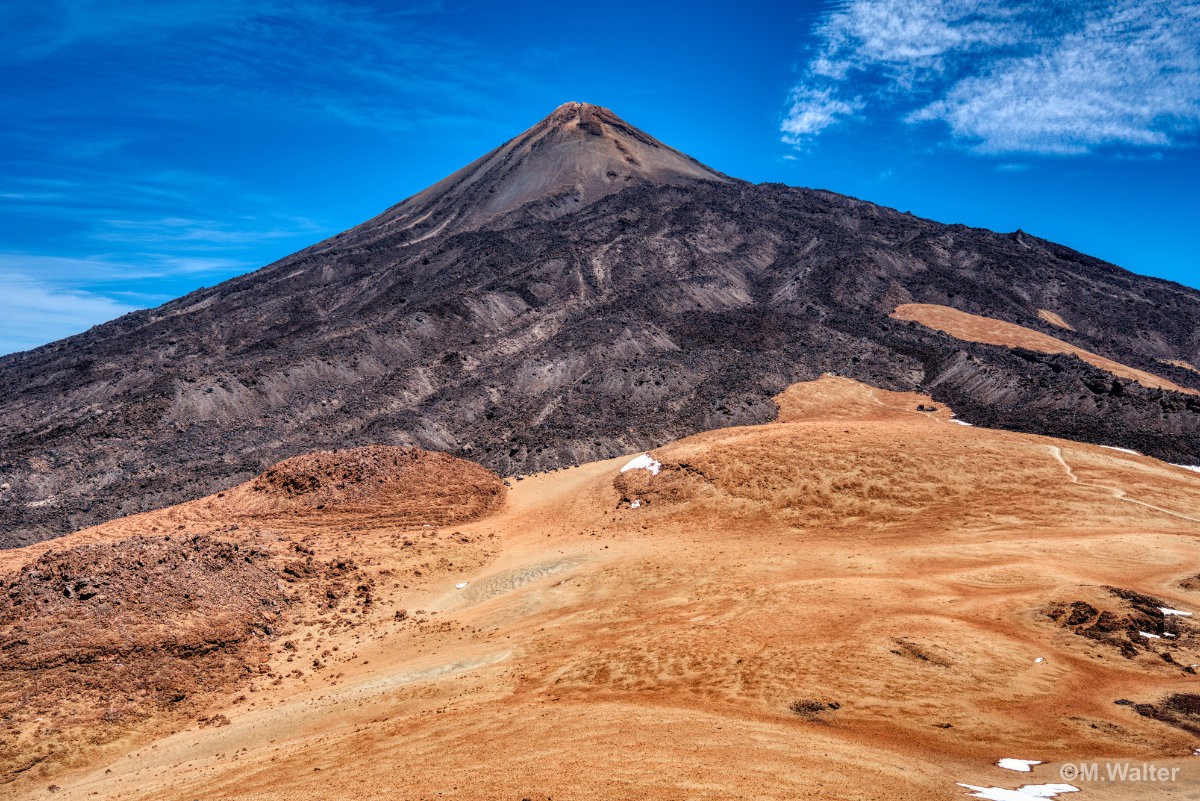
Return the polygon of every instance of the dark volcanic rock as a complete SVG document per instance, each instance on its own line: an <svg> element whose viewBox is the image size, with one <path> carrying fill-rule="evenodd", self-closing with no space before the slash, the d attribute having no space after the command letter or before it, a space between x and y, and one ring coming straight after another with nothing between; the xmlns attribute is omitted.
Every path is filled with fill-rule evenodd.
<svg viewBox="0 0 1200 801"><path fill-rule="evenodd" d="M1043 614L1074 634L1105 644L1117 650L1127 658L1133 658L1142 653L1155 653L1167 664L1177 664L1171 651L1180 647L1195 648L1195 633L1189 618L1165 614L1162 610L1168 606L1165 601L1124 588L1104 587L1106 597L1097 598L1097 605L1081 600L1053 603L1043 610ZM1189 673L1195 672L1188 662L1180 667Z"/></svg>
<svg viewBox="0 0 1200 801"><path fill-rule="evenodd" d="M1138 714L1167 724L1200 737L1200 695L1183 693L1170 695L1156 703L1143 703L1134 705L1134 709Z"/></svg>
<svg viewBox="0 0 1200 801"><path fill-rule="evenodd" d="M887 316L900 302L938 303L1032 327L1118 361L1200 389L1200 375L1162 360L1200 362L1200 292L1135 274L1034 237L941 224L825 191L745 183L720 175L594 106L568 104L520 137L369 222L250 274L35 350L0 358L0 486L0 544L9 546L57 535L102 520L215 492L251 477L282 458L316 449L373 444L416 445L466 456L500 472L524 472L625 453L712 427L769 420L776 412L771 396L790 383L831 371L890 389L922 389L975 423L1131 447L1175 462L1200 463L1200 398L1123 382L1076 359L969 343ZM1062 315L1076 330L1057 329L1037 317L1040 308Z"/></svg>

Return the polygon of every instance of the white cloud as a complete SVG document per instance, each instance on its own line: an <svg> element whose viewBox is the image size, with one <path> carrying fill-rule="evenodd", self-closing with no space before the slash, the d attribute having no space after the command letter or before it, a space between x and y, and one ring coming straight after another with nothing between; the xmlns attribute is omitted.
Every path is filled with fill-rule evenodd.
<svg viewBox="0 0 1200 801"><path fill-rule="evenodd" d="M209 274L223 278L247 269L249 265L233 259L153 254L129 254L123 257L105 254L81 258L63 257L26 253L0 253L0 275L23 276L44 286L52 286L68 292L78 288L86 295L92 289L81 289L85 285L92 288L102 285L126 285L130 282L174 276L188 276Z"/></svg>
<svg viewBox="0 0 1200 801"><path fill-rule="evenodd" d="M1177 145L1200 128L1200 1L1096 0L1089 2L1010 3L993 0L851 0L826 16L815 32L819 42L800 84L792 91L789 110L781 126L784 140L796 144L819 134L850 114L837 111L839 102L912 124L942 124L955 139L982 153L1082 154L1102 147L1161 148ZM822 117L796 98L818 98L818 107L835 111Z"/></svg>
<svg viewBox="0 0 1200 801"><path fill-rule="evenodd" d="M179 293L162 294L162 289L181 281L189 290L200 281L223 280L246 270L248 266L233 259L152 254L141 254L125 257L100 255L84 258L61 257L24 253L0 253L0 355L32 348L74 334L137 309L157 306Z"/></svg>
<svg viewBox="0 0 1200 801"><path fill-rule="evenodd" d="M291 118L306 116L371 129L410 132L451 109L475 123L488 119L487 109L502 106L496 92L502 88L523 97L538 84L548 56L571 51L573 46L510 49L499 56L487 39L471 40L453 26L429 24L432 19L453 20L441 2L349 3L336 0L121 0L55 0L43 3L0 3L0 64L29 64L87 55L99 79L124 86L130 52L154 66L153 81L139 81L136 91L105 94L107 115L171 121L198 118L216 105L229 113L257 115L273 107L286 107ZM55 106L50 125L61 126L64 114L61 104Z"/></svg>
<svg viewBox="0 0 1200 801"><path fill-rule="evenodd" d="M308 218L271 215L276 219L260 220L248 214L225 220L197 219L174 217L147 217L132 219L105 219L99 221L99 229L92 236L94 240L133 244L169 245L219 250L238 245L276 239L286 239L304 235L315 235L323 232L324 228ZM263 223L281 223L281 227L253 227Z"/></svg>
<svg viewBox="0 0 1200 801"><path fill-rule="evenodd" d="M0 355L28 349L86 330L92 326L140 308L99 294L55 287L24 274L0 272Z"/></svg>
<svg viewBox="0 0 1200 801"><path fill-rule="evenodd" d="M789 112L781 127L785 141L794 144L799 144L807 137L813 136L838 122L840 118L849 116L862 106L858 101L849 101L836 98L829 89L813 90L798 86L792 93Z"/></svg>
<svg viewBox="0 0 1200 801"><path fill-rule="evenodd" d="M978 0L915 0L858 0L847 4L826 18L816 31L824 45L810 68L815 75L841 79L853 70L881 64L899 83L909 83L918 71L942 72L948 55L1014 44L1027 31L1014 17L1011 4Z"/></svg>

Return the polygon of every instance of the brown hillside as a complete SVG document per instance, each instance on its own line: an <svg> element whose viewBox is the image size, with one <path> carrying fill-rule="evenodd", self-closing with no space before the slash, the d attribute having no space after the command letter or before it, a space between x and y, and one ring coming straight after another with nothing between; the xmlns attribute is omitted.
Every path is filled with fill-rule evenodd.
<svg viewBox="0 0 1200 801"><path fill-rule="evenodd" d="M6 553L0 561L0 717L9 727L0 745L0 784L43 765L42 770L140 732L226 719L204 713L215 697L258 681L283 680L267 668L272 652L296 650L282 639L311 615L327 625L348 625L371 610L376 581L354 561L361 556L356 531L404 541L395 547L434 576L447 568L424 562L440 549L432 527L478 519L501 508L506 490L498 477L474 463L418 449L371 447L293 457L228 493L167 510L123 519L44 546Z"/></svg>
<svg viewBox="0 0 1200 801"><path fill-rule="evenodd" d="M258 637L266 659L225 689L196 698L189 716L149 718L109 744L30 766L2 791L13 797L41 796L54 783L58 799L192 799L592 798L963 799L962 782L991 788L1057 782L1060 764L1111 759L1193 769L1200 634L1192 617L1162 610L1200 612L1200 476L1153 459L1061 440L954 424L948 408L924 396L886 392L830 376L781 393L778 422L708 431L650 451L661 470L623 469L637 454L515 481L504 506L486 517L451 527L394 526L382 516L349 517L329 508L223 530L227 539L258 538L299 576L313 563L351 560L356 578L286 581L285 632ZM106 542L119 549L132 533L166 525L188 537L214 526L225 496L72 534L58 549ZM1079 785L1079 798L1143 799L1143 785ZM43 730L71 731L61 696L44 696ZM8 575L37 563L47 545L1 554ZM1005 757L1046 761L1026 775L995 767ZM35 755L42 741L31 735L16 750Z"/></svg>

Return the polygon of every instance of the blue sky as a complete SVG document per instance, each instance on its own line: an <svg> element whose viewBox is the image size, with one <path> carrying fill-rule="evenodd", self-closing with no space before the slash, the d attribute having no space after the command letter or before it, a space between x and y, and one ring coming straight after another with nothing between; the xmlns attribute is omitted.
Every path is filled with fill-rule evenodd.
<svg viewBox="0 0 1200 801"><path fill-rule="evenodd" d="M1200 2L1014 2L1010 0L856 0L804 3L622 3L358 2L254 0L17 0L0 5L0 310L0 353L29 348L260 266L372 216L523 130L569 99L598 103L719 170L742 178L832 189L940 220L1009 231L1018 227L1140 272L1200 286Z"/></svg>

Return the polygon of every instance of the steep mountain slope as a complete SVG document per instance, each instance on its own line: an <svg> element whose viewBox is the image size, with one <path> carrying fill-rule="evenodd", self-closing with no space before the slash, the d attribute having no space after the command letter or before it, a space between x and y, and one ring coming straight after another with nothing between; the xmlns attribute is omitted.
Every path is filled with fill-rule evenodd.
<svg viewBox="0 0 1200 801"><path fill-rule="evenodd" d="M973 422L1137 449L1174 462L1200 464L1200 398L1130 382L1074 357L964 341L890 314L902 303L937 304L1026 326L1115 362L1197 389L1200 375L1182 365L1200 363L1200 292L1134 274L1018 231L1010 235L937 223L825 191L746 183L715 173L597 107L569 103L525 133L446 180L362 225L258 271L39 349L0 358L0 544L18 544L225 489L290 456L310 450L372 444L417 445L461 454L505 474L610 457L712 427L769 420L777 412L771 397L789 383L830 371L894 390L925 390Z"/></svg>
<svg viewBox="0 0 1200 801"><path fill-rule="evenodd" d="M539 201L539 213L547 217L561 216L618 191L633 182L649 182L662 185L686 185L697 180L724 182L731 180L624 122L609 110L589 104L566 103L528 131L370 221L331 240L339 247L370 243L384 236L394 243L415 243L447 229L461 230L474 227L531 202Z"/></svg>

